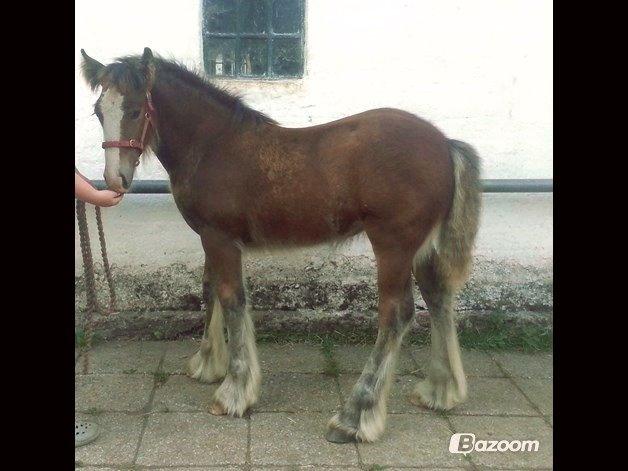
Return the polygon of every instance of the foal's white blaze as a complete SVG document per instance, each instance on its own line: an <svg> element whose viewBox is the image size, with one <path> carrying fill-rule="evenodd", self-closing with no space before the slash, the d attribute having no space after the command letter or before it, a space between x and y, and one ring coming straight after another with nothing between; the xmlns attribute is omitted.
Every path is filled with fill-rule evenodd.
<svg viewBox="0 0 628 471"><path fill-rule="evenodd" d="M103 94L100 104L100 108L103 116L103 135L105 141L112 141L121 140L121 124L123 116L123 104L124 96L117 91L114 87L109 87ZM105 159L106 163L105 170L105 177L108 184L113 183L117 183L121 187L121 180L119 175L120 161L120 148L105 148Z"/></svg>

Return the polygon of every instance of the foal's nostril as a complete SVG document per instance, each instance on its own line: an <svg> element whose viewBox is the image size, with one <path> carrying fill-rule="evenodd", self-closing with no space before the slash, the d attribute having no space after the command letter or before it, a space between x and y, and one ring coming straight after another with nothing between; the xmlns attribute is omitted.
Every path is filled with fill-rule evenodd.
<svg viewBox="0 0 628 471"><path fill-rule="evenodd" d="M123 187L126 189L130 188L129 187L129 185L125 176L121 174L120 173L121 180L122 178Z"/></svg>

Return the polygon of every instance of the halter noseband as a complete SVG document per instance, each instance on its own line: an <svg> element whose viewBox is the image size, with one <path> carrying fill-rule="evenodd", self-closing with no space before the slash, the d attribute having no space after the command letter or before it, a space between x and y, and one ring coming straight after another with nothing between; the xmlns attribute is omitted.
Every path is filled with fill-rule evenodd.
<svg viewBox="0 0 628 471"><path fill-rule="evenodd" d="M145 118L142 133L139 141L135 139L112 141L105 141L101 144L103 149L110 148L131 148L139 151L138 159L135 165L139 165L139 155L141 155L145 147L145 140L148 129L152 122L152 116L155 110L153 105L150 91L146 92Z"/></svg>

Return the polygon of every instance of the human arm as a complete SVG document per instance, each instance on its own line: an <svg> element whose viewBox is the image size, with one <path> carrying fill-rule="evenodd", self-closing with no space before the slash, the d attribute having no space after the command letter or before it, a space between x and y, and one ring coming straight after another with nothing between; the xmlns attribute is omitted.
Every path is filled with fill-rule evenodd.
<svg viewBox="0 0 628 471"><path fill-rule="evenodd" d="M122 199L123 195L110 190L98 190L85 178L79 172L75 171L75 197L85 202L104 207L116 206Z"/></svg>

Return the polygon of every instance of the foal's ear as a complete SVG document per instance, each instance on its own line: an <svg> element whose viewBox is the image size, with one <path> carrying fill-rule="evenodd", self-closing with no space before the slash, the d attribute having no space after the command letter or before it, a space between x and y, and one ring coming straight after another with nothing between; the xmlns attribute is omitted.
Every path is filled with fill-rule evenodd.
<svg viewBox="0 0 628 471"><path fill-rule="evenodd" d="M93 91L100 85L100 80L105 66L101 63L87 55L84 49L81 49L81 53L83 57L83 60L81 66L82 74Z"/></svg>
<svg viewBox="0 0 628 471"><path fill-rule="evenodd" d="M151 90L154 83L155 77L155 70L154 57L152 52L150 48L145 47L143 52L142 59L142 65L146 79L146 86L147 90Z"/></svg>

